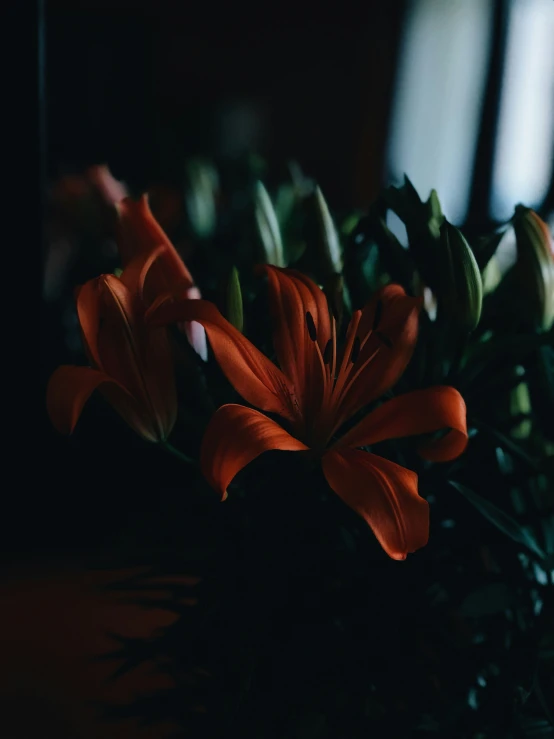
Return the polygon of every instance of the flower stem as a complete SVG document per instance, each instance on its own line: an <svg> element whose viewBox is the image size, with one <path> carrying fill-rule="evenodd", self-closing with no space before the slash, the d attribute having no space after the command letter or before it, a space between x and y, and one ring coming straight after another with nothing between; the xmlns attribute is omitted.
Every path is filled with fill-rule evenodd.
<svg viewBox="0 0 554 739"><path fill-rule="evenodd" d="M161 447L169 453L180 459L183 462L190 464L195 464L194 460L189 457L177 449L166 441L162 441L164 442L160 442Z"/></svg>

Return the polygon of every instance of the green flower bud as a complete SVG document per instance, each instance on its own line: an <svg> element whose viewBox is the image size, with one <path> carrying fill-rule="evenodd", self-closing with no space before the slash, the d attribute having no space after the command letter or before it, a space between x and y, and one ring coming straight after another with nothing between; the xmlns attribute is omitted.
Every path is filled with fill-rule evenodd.
<svg viewBox="0 0 554 739"><path fill-rule="evenodd" d="M427 202L427 206L430 218L442 223L444 218L438 195L435 189L432 189Z"/></svg>
<svg viewBox="0 0 554 739"><path fill-rule="evenodd" d="M256 181L254 197L255 203L255 217L258 231L263 249L265 263L280 267L285 267L283 244L278 219L270 197L265 187L261 181Z"/></svg>
<svg viewBox="0 0 554 739"><path fill-rule="evenodd" d="M484 296L494 291L500 283L502 279L502 274L497 257L493 255L488 262L482 274L483 290Z"/></svg>
<svg viewBox="0 0 554 739"><path fill-rule="evenodd" d="M226 297L226 310L227 318L233 326L242 332L244 323L243 314L243 302L239 276L237 268L233 267L230 274L227 286Z"/></svg>
<svg viewBox="0 0 554 739"><path fill-rule="evenodd" d="M317 224L317 235L319 255L321 259L326 273L331 274L342 272L343 264L341 247L338 233L324 197L319 187L316 187L314 195L314 201Z"/></svg>
<svg viewBox="0 0 554 739"><path fill-rule="evenodd" d="M445 220L440 228L439 273L440 281L437 288L439 303L460 328L468 332L473 331L480 321L483 296L483 288L481 274L472 250L464 237L458 229Z"/></svg>
<svg viewBox="0 0 554 739"><path fill-rule="evenodd" d="M517 252L516 270L517 280L531 319L537 327L547 332L554 323L554 243L547 224L532 210L521 205L516 207L512 222L515 231Z"/></svg>
<svg viewBox="0 0 554 739"><path fill-rule="evenodd" d="M193 160L188 163L186 169L189 184L185 198L188 217L193 230L199 238L208 238L214 234L216 223L216 195L218 187L218 178L217 173L213 166L203 161Z"/></svg>

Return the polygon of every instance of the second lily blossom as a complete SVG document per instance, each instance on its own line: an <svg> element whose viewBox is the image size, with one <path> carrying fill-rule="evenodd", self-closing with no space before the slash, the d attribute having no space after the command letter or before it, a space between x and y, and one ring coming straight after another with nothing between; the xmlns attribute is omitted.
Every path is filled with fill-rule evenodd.
<svg viewBox="0 0 554 739"><path fill-rule="evenodd" d="M159 298L152 306L146 319L157 325L183 321L199 321L205 328L217 360L232 385L246 401L266 412L280 415L281 423L252 408L235 404L224 405L215 413L207 429L201 450L201 465L205 476L224 500L228 486L237 473L263 452L274 449L308 452L318 455L330 487L369 524L387 555L400 560L427 543L429 530L428 504L417 492L417 474L380 456L359 449L385 440L446 430L446 435L420 446L420 456L433 461L448 461L463 453L467 442L465 402L455 388L443 386L410 392L383 403L340 437L341 426L394 385L410 360L416 341L420 299L410 298L398 284L385 287L361 310L355 311L348 326L343 347L339 346L337 321L321 288L300 272L266 266L274 328L274 342L279 368L256 348L207 301L187 299L187 293Z"/></svg>

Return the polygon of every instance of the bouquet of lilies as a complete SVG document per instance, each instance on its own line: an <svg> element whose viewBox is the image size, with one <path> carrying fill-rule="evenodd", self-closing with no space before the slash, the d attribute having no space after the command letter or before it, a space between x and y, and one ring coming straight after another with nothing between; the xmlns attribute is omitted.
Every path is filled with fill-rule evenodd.
<svg viewBox="0 0 554 739"><path fill-rule="evenodd" d="M95 171L96 183L113 209L120 267L85 282L75 290L76 311L87 363L57 368L47 387L47 409L54 428L68 435L75 430L87 401L96 392L143 441L173 455L182 466L182 521L167 521L162 560L146 562L160 573L194 567L198 582L177 587L163 604L181 618L146 644L121 638L126 670L150 658L170 674L174 687L154 696L141 696L131 709L153 722L170 720L188 736L308 737L409 736L489 737L544 736L552 724L554 622L553 363L554 246L546 223L531 209L517 205L511 222L469 241L443 216L436 192L424 203L407 178L402 188L388 187L366 212L333 217L320 189L293 167L291 180L270 194L260 180L252 182L239 218L230 217L232 198L223 198L214 168L199 161L187 168L187 186L180 213L191 259L186 262L154 214L148 194L132 198L104 167ZM405 223L408 243L401 243L386 224L391 210ZM509 242L515 247L511 267L502 271L498 256ZM192 587L199 598L195 609L178 606ZM137 577L131 589L149 588Z"/></svg>

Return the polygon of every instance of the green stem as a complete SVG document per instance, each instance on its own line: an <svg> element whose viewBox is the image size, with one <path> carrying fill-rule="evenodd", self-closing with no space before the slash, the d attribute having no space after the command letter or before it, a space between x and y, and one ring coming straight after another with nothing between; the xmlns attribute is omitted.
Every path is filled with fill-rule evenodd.
<svg viewBox="0 0 554 739"><path fill-rule="evenodd" d="M178 458L183 462L190 464L195 464L194 460L189 457L177 449L166 441L162 441L164 442L160 442L161 447L166 451L171 454Z"/></svg>

